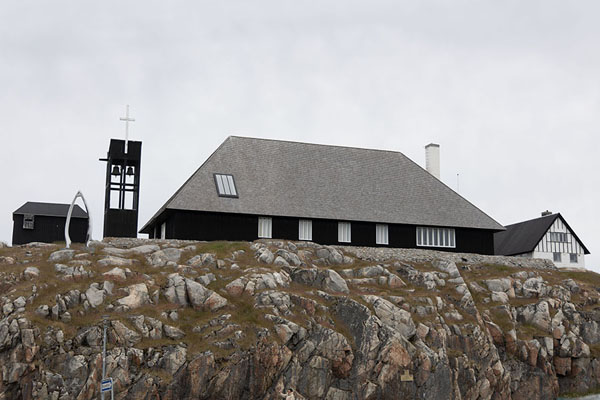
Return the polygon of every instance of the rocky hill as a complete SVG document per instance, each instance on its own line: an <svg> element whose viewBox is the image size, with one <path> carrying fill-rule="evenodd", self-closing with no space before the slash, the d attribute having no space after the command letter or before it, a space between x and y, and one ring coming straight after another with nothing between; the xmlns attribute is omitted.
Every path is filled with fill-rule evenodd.
<svg viewBox="0 0 600 400"><path fill-rule="evenodd" d="M115 379L116 399L277 399L284 388L293 388L297 398L340 400L358 399L551 399L560 394L593 392L600 388L600 275L591 272L558 270L548 261L415 250L316 246L311 243L264 241L248 243L113 239L62 251L58 245L31 244L26 246L0 248L0 399L97 399L102 371L102 316L109 318L107 374Z"/></svg>

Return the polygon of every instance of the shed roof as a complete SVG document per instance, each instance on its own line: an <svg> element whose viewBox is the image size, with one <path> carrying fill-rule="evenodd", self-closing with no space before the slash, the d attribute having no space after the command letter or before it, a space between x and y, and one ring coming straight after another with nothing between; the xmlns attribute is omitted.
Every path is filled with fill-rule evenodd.
<svg viewBox="0 0 600 400"><path fill-rule="evenodd" d="M35 202L28 202L12 213L17 215L30 214L40 216L66 217L70 206L70 204L49 203ZM78 205L75 205L72 214L72 218L88 218L88 214Z"/></svg>
<svg viewBox="0 0 600 400"><path fill-rule="evenodd" d="M479 228L499 231L505 228L400 152L230 136L219 147L145 225L141 231L147 233L155 218L168 209L328 219L437 226ZM233 175L239 198L218 197L214 177L216 173Z"/></svg>
<svg viewBox="0 0 600 400"><path fill-rule="evenodd" d="M494 233L495 254L502 255L517 255L532 252L558 217L559 217L580 244L584 250L585 254L590 254L589 251L565 220L560 213L556 213L539 217L534 219L513 224L506 226L506 231Z"/></svg>

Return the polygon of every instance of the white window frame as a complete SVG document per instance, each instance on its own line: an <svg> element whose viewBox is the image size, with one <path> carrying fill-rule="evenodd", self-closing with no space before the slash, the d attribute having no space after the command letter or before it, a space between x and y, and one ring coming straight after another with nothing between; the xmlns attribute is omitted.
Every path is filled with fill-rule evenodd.
<svg viewBox="0 0 600 400"><path fill-rule="evenodd" d="M553 252L553 262L562 262L562 254L559 252Z"/></svg>
<svg viewBox="0 0 600 400"><path fill-rule="evenodd" d="M389 245L389 231L388 224L376 224L376 244L383 245Z"/></svg>
<svg viewBox="0 0 600 400"><path fill-rule="evenodd" d="M416 243L418 247L455 248L456 248L456 233L454 228L425 227L416 227Z"/></svg>
<svg viewBox="0 0 600 400"><path fill-rule="evenodd" d="M570 263L578 263L579 258L577 253L570 253Z"/></svg>
<svg viewBox="0 0 600 400"><path fill-rule="evenodd" d="M259 217L258 220L258 238L268 238L268 239L272 238L272 218L270 217Z"/></svg>
<svg viewBox="0 0 600 400"><path fill-rule="evenodd" d="M214 176L215 183L217 190L218 195L221 197L238 198L238 194L233 175L220 173L215 173Z"/></svg>
<svg viewBox="0 0 600 400"><path fill-rule="evenodd" d="M26 230L34 230L35 228L35 215L33 214L24 214L23 217L23 229Z"/></svg>
<svg viewBox="0 0 600 400"><path fill-rule="evenodd" d="M166 221L161 224L161 234L160 239L166 239Z"/></svg>
<svg viewBox="0 0 600 400"><path fill-rule="evenodd" d="M312 241L312 220L303 219L299 219L299 240L304 241Z"/></svg>
<svg viewBox="0 0 600 400"><path fill-rule="evenodd" d="M341 243L351 243L351 223L349 222L338 222L338 242Z"/></svg>

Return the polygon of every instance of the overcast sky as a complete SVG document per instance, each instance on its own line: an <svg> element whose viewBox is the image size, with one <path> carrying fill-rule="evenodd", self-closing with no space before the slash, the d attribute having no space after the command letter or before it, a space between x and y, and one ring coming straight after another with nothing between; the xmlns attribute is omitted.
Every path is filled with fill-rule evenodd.
<svg viewBox="0 0 600 400"><path fill-rule="evenodd" d="M537 217L542 210L560 211L591 252L586 264L600 271L600 231L598 224L600 117L600 3L596 1L341 1L101 1L6 1L0 3L0 118L1 150L0 240L11 241L12 213L26 201L70 203L77 190L82 190L92 210L95 238L101 238L105 165L97 159L106 155L110 138L124 138L124 104L131 104L131 139L143 141L140 228L228 135L238 135L397 150L424 166L424 145L432 141L441 144L442 180L455 190L459 173L460 193L503 225Z"/></svg>

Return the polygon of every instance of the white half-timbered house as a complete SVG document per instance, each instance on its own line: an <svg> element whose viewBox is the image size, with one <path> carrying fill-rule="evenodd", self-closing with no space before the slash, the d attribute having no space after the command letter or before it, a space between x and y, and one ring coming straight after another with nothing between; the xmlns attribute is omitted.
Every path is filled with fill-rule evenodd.
<svg viewBox="0 0 600 400"><path fill-rule="evenodd" d="M564 267L585 268L585 255L590 253L560 213L554 214L545 211L541 217L507 226L505 231L498 232L494 235L495 253L499 255L522 256L526 257L551 259L557 267Z"/></svg>

